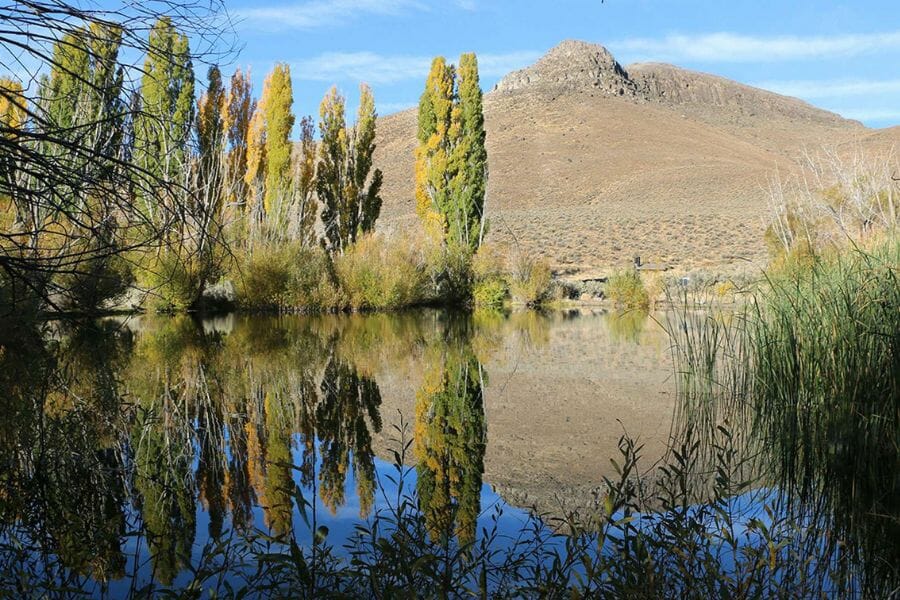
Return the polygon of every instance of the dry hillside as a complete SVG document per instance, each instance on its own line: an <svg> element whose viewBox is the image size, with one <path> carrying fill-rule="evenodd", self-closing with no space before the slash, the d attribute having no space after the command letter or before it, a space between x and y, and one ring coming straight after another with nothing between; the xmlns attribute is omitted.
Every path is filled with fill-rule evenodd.
<svg viewBox="0 0 900 600"><path fill-rule="evenodd" d="M767 180L777 169L784 173L803 149L823 144L859 145L869 148L892 148L900 138L900 128L875 131L800 101L717 77L660 64L640 64L624 68L602 46L567 40L530 67L507 75L485 98L490 176L487 211L491 224L490 239L511 249L517 246L547 257L556 268L603 270L628 263L634 254L681 269L734 269L765 260L762 236L767 209ZM379 119L376 163L385 173L382 227L392 231L415 219L413 154L415 145L416 113L414 109Z"/></svg>

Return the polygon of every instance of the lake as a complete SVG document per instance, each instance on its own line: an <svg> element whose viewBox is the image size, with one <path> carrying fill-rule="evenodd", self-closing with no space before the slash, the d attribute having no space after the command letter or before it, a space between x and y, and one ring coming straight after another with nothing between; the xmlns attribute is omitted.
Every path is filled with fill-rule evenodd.
<svg viewBox="0 0 900 600"><path fill-rule="evenodd" d="M226 549L244 536L278 545L288 536L307 549L326 539L338 557L353 553L351 537L377 513L394 510L402 496L412 498L432 539L450 531L460 544L475 543L491 528L512 539L541 519L549 527L572 513L594 514L602 504L606 478L617 479L624 435L637 440L646 469L672 456L673 432L685 431L685 401L676 401L676 378L665 315L584 310L472 314L420 309L405 313L301 316L228 316L213 318L137 316L86 323L54 322L40 332L24 329L15 345L0 346L0 379L7 417L0 424L0 572L26 590L40 580L73 587L89 595L119 597L158 585L179 587L189 584L210 548ZM695 502L718 497L712 475L696 482ZM736 496L755 511L744 523L759 519L761 503ZM240 579L240 571L221 576Z"/></svg>

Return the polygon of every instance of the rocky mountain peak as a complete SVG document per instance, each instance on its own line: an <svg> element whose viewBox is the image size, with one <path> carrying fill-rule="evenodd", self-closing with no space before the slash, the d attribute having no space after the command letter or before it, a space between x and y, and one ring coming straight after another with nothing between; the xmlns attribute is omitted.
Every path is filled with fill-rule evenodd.
<svg viewBox="0 0 900 600"><path fill-rule="evenodd" d="M501 93L519 90L533 89L540 91L569 91L596 90L605 95L635 97L638 89L610 52L603 46L575 40L566 40L552 49L533 65L524 69L510 73L499 82L494 89Z"/></svg>

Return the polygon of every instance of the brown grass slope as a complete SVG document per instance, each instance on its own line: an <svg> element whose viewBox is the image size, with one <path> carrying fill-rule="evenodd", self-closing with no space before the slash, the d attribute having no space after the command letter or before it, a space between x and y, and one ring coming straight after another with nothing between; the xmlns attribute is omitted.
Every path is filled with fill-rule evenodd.
<svg viewBox="0 0 900 600"><path fill-rule="evenodd" d="M766 257L762 240L767 210L767 181L777 170L784 174L803 150L819 144L848 144L874 135L871 129L803 102L717 77L666 65L644 64L623 69L603 47L581 42L563 42L530 68L507 75L485 99L490 175L487 206L491 240L513 251L517 248L546 257L555 267L602 271L629 263L633 255L681 269L700 268L730 270L762 263ZM379 119L377 161L385 176L382 228L401 229L415 219L413 155L416 141L416 111L411 110ZM865 145L891 148L899 136L885 129Z"/></svg>

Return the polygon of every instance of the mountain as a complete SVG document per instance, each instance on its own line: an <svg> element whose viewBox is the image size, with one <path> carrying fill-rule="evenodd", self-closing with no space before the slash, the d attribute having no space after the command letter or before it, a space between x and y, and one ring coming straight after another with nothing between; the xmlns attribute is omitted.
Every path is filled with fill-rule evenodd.
<svg viewBox="0 0 900 600"><path fill-rule="evenodd" d="M788 174L803 149L823 144L891 148L900 140L900 130L875 130L798 100L714 76L662 64L637 64L623 68L603 46L568 40L555 47L533 65L505 76L484 98L490 177L486 210L490 221L489 240L508 249L518 248L547 258L556 269L601 272L629 264L634 255L682 270L702 269L729 271L763 263L768 181L777 173ZM413 154L416 142L416 113L414 109L379 119L376 161L385 178L381 226L389 231L404 228L415 218Z"/></svg>

